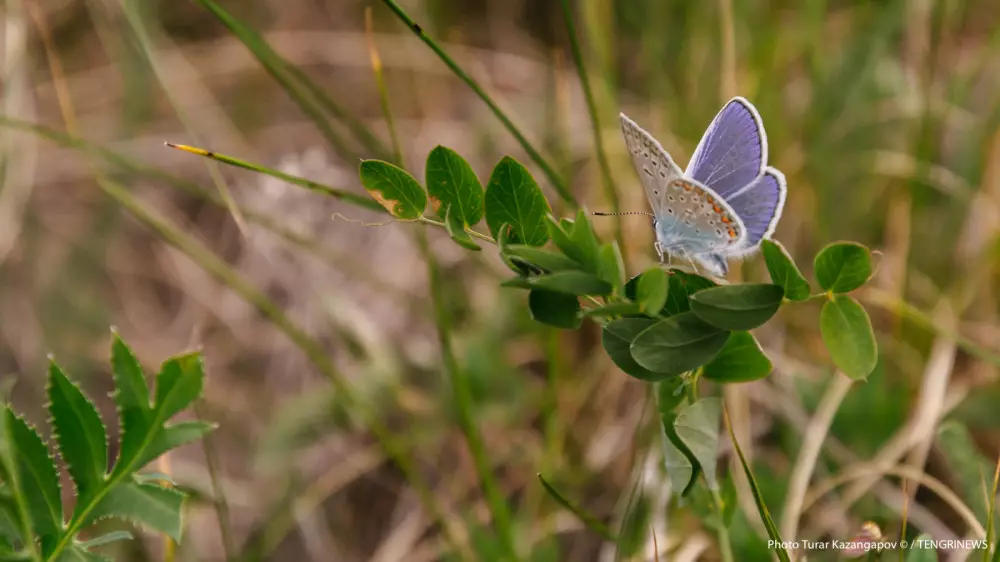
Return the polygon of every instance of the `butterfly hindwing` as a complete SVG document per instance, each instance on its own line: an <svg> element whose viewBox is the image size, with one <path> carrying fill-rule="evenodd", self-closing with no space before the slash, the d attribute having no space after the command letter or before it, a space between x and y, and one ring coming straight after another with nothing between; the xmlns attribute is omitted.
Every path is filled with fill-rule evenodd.
<svg viewBox="0 0 1000 562"><path fill-rule="evenodd" d="M720 197L710 189L696 181L681 178L668 183L664 200L664 213L662 217L657 217L656 235L661 247L680 253L689 254L698 254L711 252L728 252L741 246L745 237L745 229L737 213Z"/></svg>
<svg viewBox="0 0 1000 562"><path fill-rule="evenodd" d="M754 250L763 239L772 235L781 216L787 192L787 187L784 175L776 169L768 167L763 174L746 187L737 192L727 200L732 208L740 218L746 229L746 237L742 245L744 252Z"/></svg>
<svg viewBox="0 0 1000 562"><path fill-rule="evenodd" d="M729 101L715 117L703 136L685 173L687 177L700 181L728 200L730 196L753 181L762 174L766 166L767 150L767 140L760 115L751 103L740 96Z"/></svg>
<svg viewBox="0 0 1000 562"><path fill-rule="evenodd" d="M661 216L665 214L665 203L668 183L683 176L682 172L658 141L629 118L623 112L620 116L622 129L629 152L636 170L644 187L654 215Z"/></svg>

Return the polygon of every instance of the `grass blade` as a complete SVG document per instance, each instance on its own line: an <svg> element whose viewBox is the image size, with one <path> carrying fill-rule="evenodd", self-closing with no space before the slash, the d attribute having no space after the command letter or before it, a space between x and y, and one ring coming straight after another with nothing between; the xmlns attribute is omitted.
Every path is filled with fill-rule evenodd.
<svg viewBox="0 0 1000 562"><path fill-rule="evenodd" d="M558 503L563 507L572 513L588 528L606 540L612 542L617 542L617 540L608 528L595 517L570 502L560 493L539 473L537 476L546 492Z"/></svg>
<svg viewBox="0 0 1000 562"><path fill-rule="evenodd" d="M756 506L770 538L780 545L783 541L764 501L756 481L739 445L731 424L727 409L723 407L723 418L731 439L734 450L736 451L746 476L753 495ZM773 550L781 562L790 562L789 556L784 548L778 547Z"/></svg>

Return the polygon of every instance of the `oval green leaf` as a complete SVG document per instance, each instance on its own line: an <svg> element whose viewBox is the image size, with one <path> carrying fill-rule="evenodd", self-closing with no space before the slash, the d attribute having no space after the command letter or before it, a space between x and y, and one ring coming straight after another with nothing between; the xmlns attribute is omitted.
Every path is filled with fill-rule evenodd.
<svg viewBox="0 0 1000 562"><path fill-rule="evenodd" d="M722 383L728 383L747 382L761 379L769 374L772 369L772 364L762 350L753 335L745 331L737 331L731 333L724 347L715 358L704 367L702 374L705 378Z"/></svg>
<svg viewBox="0 0 1000 562"><path fill-rule="evenodd" d="M714 490L718 489L716 473L722 405L720 397L707 397L699 400L681 410L674 421L674 429L678 438L682 441L697 462L710 488Z"/></svg>
<svg viewBox="0 0 1000 562"><path fill-rule="evenodd" d="M537 184L526 168L509 156L503 158L494 168L485 193L485 213L486 221L492 235L496 238L503 224L509 224L512 231L508 240L513 243L519 243L535 246L542 246L548 239L548 231L544 220L550 211L548 204Z"/></svg>
<svg viewBox="0 0 1000 562"><path fill-rule="evenodd" d="M666 272L660 267L653 267L642 274L638 281L636 292L636 300L644 313L656 315L662 310L666 303L668 292L668 277Z"/></svg>
<svg viewBox="0 0 1000 562"><path fill-rule="evenodd" d="M779 242L769 239L763 241L761 245L763 256L772 282L784 288L784 297L792 301L802 301L809 298L811 289L809 284L796 265L786 250Z"/></svg>
<svg viewBox="0 0 1000 562"><path fill-rule="evenodd" d="M851 297L846 295L835 295L832 299L826 302L822 308L820 320L821 326L821 335L835 365L849 377L855 380L865 379L875 368L878 358L877 345L869 316L861 305Z"/></svg>
<svg viewBox="0 0 1000 562"><path fill-rule="evenodd" d="M656 381L664 379L668 376L651 371L638 364L633 357L630 348L632 341L642 332L657 322L653 319L643 318L624 318L622 319L614 320L605 325L602 331L602 345L614 363L625 373L638 379L646 381Z"/></svg>
<svg viewBox="0 0 1000 562"><path fill-rule="evenodd" d="M612 290L611 285L592 274L581 271L563 271L529 278L528 281L532 287L578 296L591 295L608 295Z"/></svg>
<svg viewBox="0 0 1000 562"><path fill-rule="evenodd" d="M425 175L427 189L432 205L440 217L450 211L456 223L465 226L474 226L483 218L484 193L482 185L471 167L465 159L452 149L439 145L430 152L427 159Z"/></svg>
<svg viewBox="0 0 1000 562"><path fill-rule="evenodd" d="M537 322L562 329L578 329L582 321L579 313L581 309L579 301L575 296L557 292L536 289L532 289L529 295L529 310L532 318Z"/></svg>
<svg viewBox="0 0 1000 562"><path fill-rule="evenodd" d="M583 264L586 271L597 273L599 269L599 259L600 245L586 212L582 209L580 209L574 222L572 230L569 232L571 241L579 256L578 260Z"/></svg>
<svg viewBox="0 0 1000 562"><path fill-rule="evenodd" d="M776 313L781 304L784 293L781 286L772 284L743 284L714 287L700 291L690 297L691 310L705 321L721 329L730 330L748 330L761 326Z"/></svg>
<svg viewBox="0 0 1000 562"><path fill-rule="evenodd" d="M637 336L631 346L631 352L637 363L654 372L670 375L677 375L692 370L709 362L723 347L728 337L728 332L719 329L705 322L691 312L685 312L658 322Z"/></svg>
<svg viewBox="0 0 1000 562"><path fill-rule="evenodd" d="M619 302L609 304L604 306L586 309L582 315L589 317L610 317L640 315L641 311L636 303L626 302Z"/></svg>
<svg viewBox="0 0 1000 562"><path fill-rule="evenodd" d="M717 286L714 282L703 277L675 269L667 272L668 280L668 287L666 303L658 313L663 316L672 316L690 310L688 300L689 296L702 290ZM636 300L638 296L638 284L642 274L633 277L626 283L624 293L630 300Z"/></svg>
<svg viewBox="0 0 1000 562"><path fill-rule="evenodd" d="M616 289L621 289L624 283L625 274L624 267L624 263L618 243L615 241L601 246L599 253L597 274L602 279L611 284Z"/></svg>
<svg viewBox="0 0 1000 562"><path fill-rule="evenodd" d="M512 244L505 247L504 252L508 257L517 259L542 269L546 271L553 272L578 269L578 264L564 255L556 252L522 244Z"/></svg>
<svg viewBox="0 0 1000 562"><path fill-rule="evenodd" d="M837 242L827 246L818 253L814 261L814 270L817 281L824 290L836 293L847 293L860 287L872 276L872 261L869 249L862 245L851 242Z"/></svg>
<svg viewBox="0 0 1000 562"><path fill-rule="evenodd" d="M422 216L427 203L427 195L416 179L404 170L390 163L378 160L363 160L360 166L360 178L363 185L370 195L394 217L405 220L413 220Z"/></svg>

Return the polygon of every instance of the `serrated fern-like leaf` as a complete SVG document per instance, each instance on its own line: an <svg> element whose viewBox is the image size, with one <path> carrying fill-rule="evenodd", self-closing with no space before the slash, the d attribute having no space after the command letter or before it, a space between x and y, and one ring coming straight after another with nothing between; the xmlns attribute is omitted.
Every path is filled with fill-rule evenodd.
<svg viewBox="0 0 1000 562"><path fill-rule="evenodd" d="M142 484L132 481L126 481L117 485L105 495L101 501L90 513L90 521L108 517L115 517L132 521L164 533L179 542L182 531L182 509L185 498L184 494L176 490L149 483Z"/></svg>
<svg viewBox="0 0 1000 562"><path fill-rule="evenodd" d="M112 351L111 355L112 369L116 390L113 396L119 414L120 432L121 440L118 457L112 472L113 477L120 476L123 472L135 469L130 467L141 453L148 435L152 428L152 408L150 402L148 389L141 366L129 347L122 341L117 332L113 332Z"/></svg>
<svg viewBox="0 0 1000 562"><path fill-rule="evenodd" d="M203 371L202 358L200 353L187 353L170 359L164 362L157 377L154 410L158 419L164 422L191 404L201 394L204 376Z"/></svg>
<svg viewBox="0 0 1000 562"><path fill-rule="evenodd" d="M38 432L22 418L7 409L10 434L17 453L16 461L21 491L25 498L31 520L36 534L42 539L43 547L53 539L61 538L63 531L63 516L61 500L61 489L56 466Z"/></svg>
<svg viewBox="0 0 1000 562"><path fill-rule="evenodd" d="M49 398L49 408L61 457L66 464L77 490L77 506L86 505L103 483L107 467L107 441L106 430L94 405L84 394L76 384L70 381L54 361L50 361L48 390Z"/></svg>

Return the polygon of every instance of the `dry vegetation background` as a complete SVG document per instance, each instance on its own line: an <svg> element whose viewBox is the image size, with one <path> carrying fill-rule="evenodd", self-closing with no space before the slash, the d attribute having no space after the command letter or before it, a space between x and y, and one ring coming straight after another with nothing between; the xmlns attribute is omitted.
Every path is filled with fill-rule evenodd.
<svg viewBox="0 0 1000 562"><path fill-rule="evenodd" d="M0 8L3 115L0 142L0 369L18 410L43 421L45 354L52 352L113 420L107 359L112 324L150 367L191 345L204 348L210 376L199 415L221 426L204 444L184 447L158 468L197 493L189 505L185 539L173 555L155 534L117 550L119 560L439 560L444 543L410 486L288 332L233 289L235 275L259 290L332 360L334 368L406 443L448 516L478 545L489 515L457 424L430 312L427 271L413 233L426 227L444 274L459 361L474 383L476 414L499 482L513 509L518 542L536 560L611 560L613 551L544 494L534 475L542 471L585 508L617 526L637 481L648 512L662 560L717 559L713 538L688 511L673 504L668 518L646 386L618 371L600 348L598 327L588 323L578 332L552 331L530 321L522 293L497 287L508 274L492 247L472 254L426 224L362 225L382 216L277 180L168 149L164 140L201 146L360 194L358 157L373 157L330 115L343 147L334 147L229 31L206 9L190 1L6 0ZM760 108L769 134L770 161L789 176L788 204L776 234L807 272L816 249L835 239L857 240L881 251L877 278L858 296L871 312L881 350L880 366L867 383L850 383L835 373L820 341L817 306L785 310L758 334L776 368L767 380L726 388L727 405L777 520L786 512L786 490L803 445L821 443L813 483L854 470L887 475L873 487L842 487L804 511L795 538L847 537L867 518L898 534L903 498L898 465L938 477L978 514L985 504L979 474L988 481L1000 449L1000 412L1000 4L992 0L776 1L595 0L573 4L622 210L647 210L616 124L620 108L649 130L684 163L710 119L730 95L745 95ZM496 161L508 153L536 170L484 104L380 3L348 0L226 0L222 5L253 27L387 145L389 138L369 58L363 12L369 6L405 162L422 179L425 155L439 143L460 151L484 182ZM402 5L493 97L566 176L573 192L590 210L607 210L588 113L569 50L560 4L554 0L413 0ZM922 487L909 503L909 525L939 538L964 537L971 529L948 501ZM740 508L733 539L738 560L762 560L760 520L740 479ZM630 274L653 263L652 230L643 216L624 219ZM136 204L175 225L173 234L154 231L95 181L102 176L124 185ZM29 126L30 122L68 133L148 168L129 169ZM193 241L227 263L233 276L223 282L169 237ZM761 260L753 259L736 276L767 279ZM813 419L833 418L831 431L803 437ZM613 235L613 221L596 223L604 237ZM652 534L642 550L652 560Z"/></svg>

